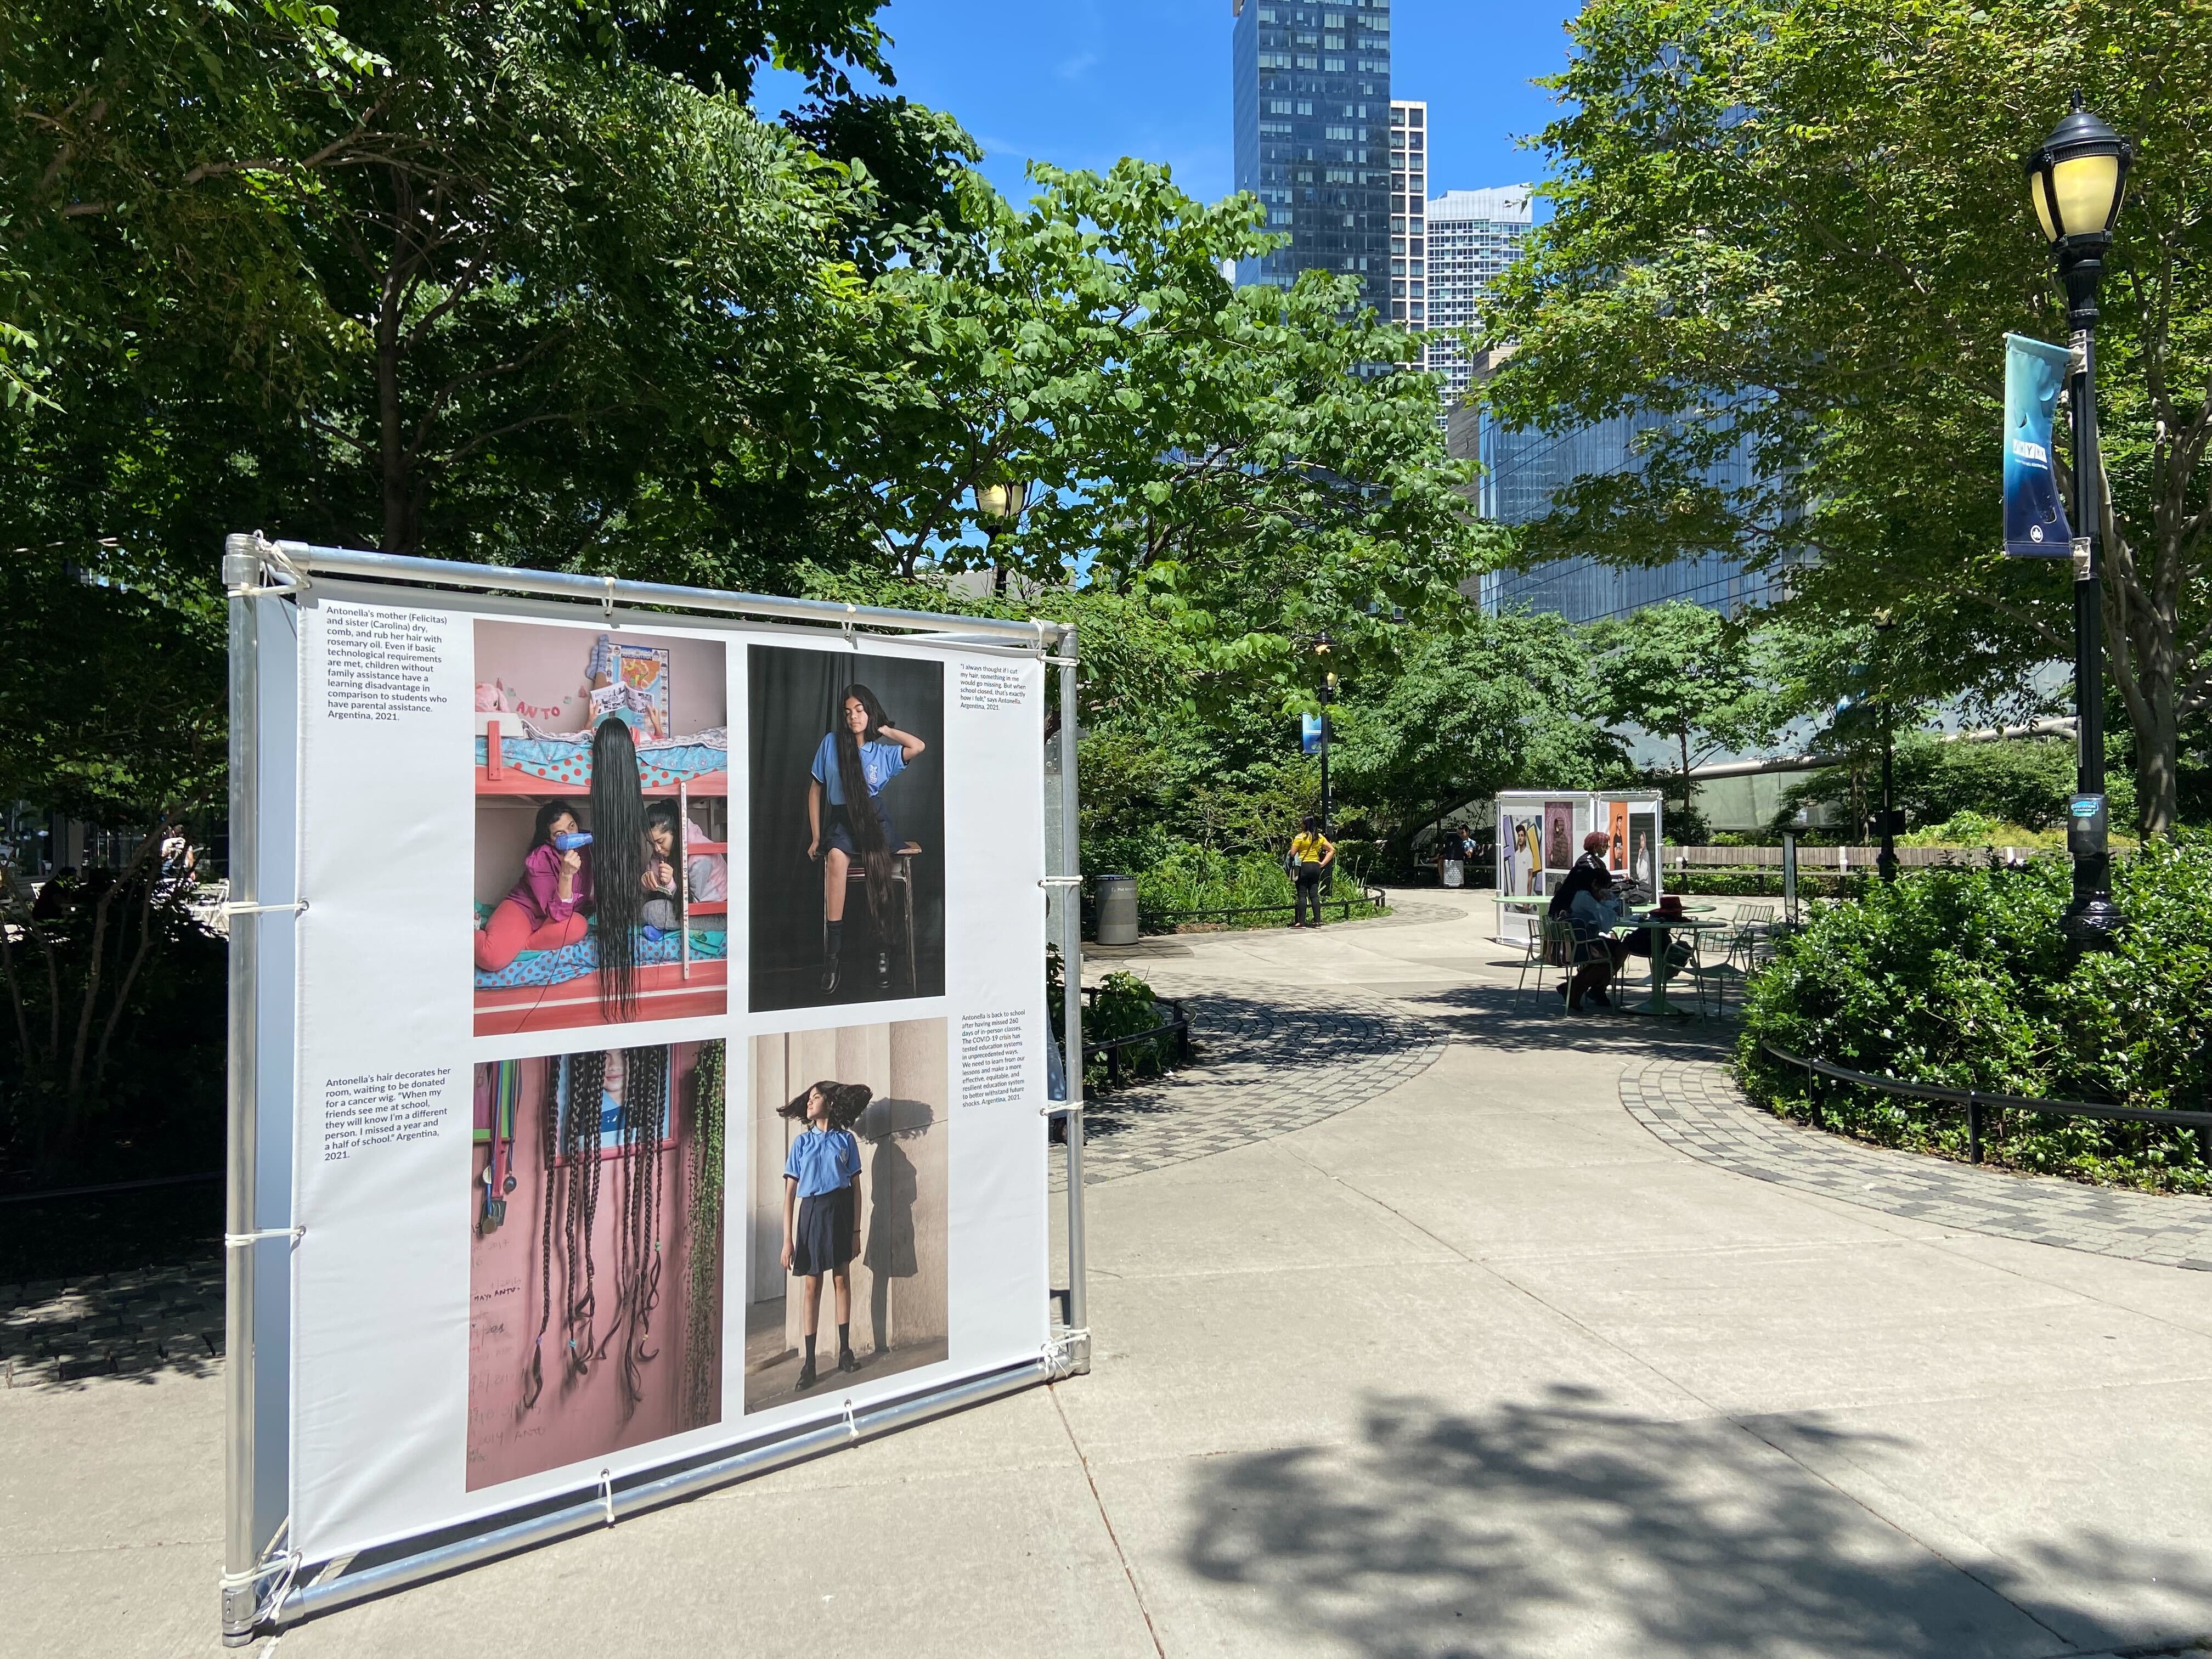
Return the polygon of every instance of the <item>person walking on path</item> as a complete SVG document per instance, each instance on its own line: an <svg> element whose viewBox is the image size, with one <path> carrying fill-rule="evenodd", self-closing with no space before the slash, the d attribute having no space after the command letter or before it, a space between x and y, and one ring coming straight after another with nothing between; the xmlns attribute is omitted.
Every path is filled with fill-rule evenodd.
<svg viewBox="0 0 2212 1659"><path fill-rule="evenodd" d="M1322 833L1319 817L1309 816L1304 817L1302 832L1293 838L1289 854L1295 882L1293 927L1318 927L1321 924L1321 888L1336 854L1334 846ZM1310 921L1306 919L1310 906Z"/></svg>

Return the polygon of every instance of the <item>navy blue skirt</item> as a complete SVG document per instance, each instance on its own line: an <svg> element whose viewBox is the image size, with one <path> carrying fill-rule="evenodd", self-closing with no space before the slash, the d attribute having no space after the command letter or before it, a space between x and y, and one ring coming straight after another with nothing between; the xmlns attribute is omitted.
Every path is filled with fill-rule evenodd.
<svg viewBox="0 0 2212 1659"><path fill-rule="evenodd" d="M797 1211L792 1273L810 1278L844 1267L853 1257L855 1225L856 1183L850 1182L830 1193L802 1197Z"/></svg>
<svg viewBox="0 0 2212 1659"><path fill-rule="evenodd" d="M830 817L826 829L826 846L842 852L851 858L858 858L860 854L852 832L847 808L840 804L829 808ZM885 847L895 851L900 843L891 822L879 799L872 797L870 804L881 827Z"/></svg>

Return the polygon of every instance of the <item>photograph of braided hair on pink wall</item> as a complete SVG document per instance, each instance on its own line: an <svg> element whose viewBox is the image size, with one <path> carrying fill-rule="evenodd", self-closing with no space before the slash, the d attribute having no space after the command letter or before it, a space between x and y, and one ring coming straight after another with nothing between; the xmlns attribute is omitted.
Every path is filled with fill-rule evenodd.
<svg viewBox="0 0 2212 1659"><path fill-rule="evenodd" d="M475 1066L477 1139L468 1212L471 1230L467 1489L473 1491L720 1421L726 1045L718 1040L488 1062Z"/></svg>

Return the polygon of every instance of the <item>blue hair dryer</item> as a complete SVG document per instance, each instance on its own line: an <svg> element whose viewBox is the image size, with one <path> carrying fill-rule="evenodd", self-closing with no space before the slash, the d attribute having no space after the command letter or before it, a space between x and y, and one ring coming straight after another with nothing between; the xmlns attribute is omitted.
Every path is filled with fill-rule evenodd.
<svg viewBox="0 0 2212 1659"><path fill-rule="evenodd" d="M558 852L565 853L589 846L593 839L590 832L574 832L554 836L552 844Z"/></svg>

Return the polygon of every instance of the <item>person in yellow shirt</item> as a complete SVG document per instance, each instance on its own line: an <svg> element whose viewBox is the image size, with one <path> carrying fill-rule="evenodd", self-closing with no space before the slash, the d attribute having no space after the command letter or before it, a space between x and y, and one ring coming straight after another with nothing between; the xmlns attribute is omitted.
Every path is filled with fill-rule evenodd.
<svg viewBox="0 0 2212 1659"><path fill-rule="evenodd" d="M1296 884L1293 927L1318 927L1321 924L1321 888L1336 854L1334 846L1321 832L1320 820L1312 815L1303 818L1303 831L1291 841L1290 855ZM1310 905L1311 920L1306 920Z"/></svg>

